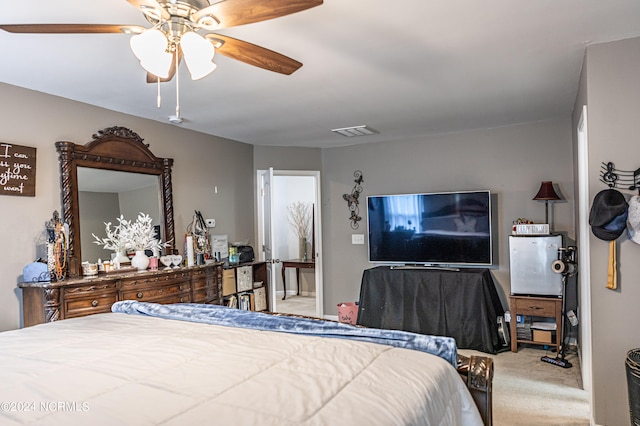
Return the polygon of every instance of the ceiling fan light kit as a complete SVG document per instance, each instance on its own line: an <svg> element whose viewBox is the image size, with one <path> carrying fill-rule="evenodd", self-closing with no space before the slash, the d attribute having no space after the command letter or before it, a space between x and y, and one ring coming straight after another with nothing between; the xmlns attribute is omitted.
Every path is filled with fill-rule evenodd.
<svg viewBox="0 0 640 426"><path fill-rule="evenodd" d="M73 24L0 24L0 29L11 33L22 34L84 34L95 33L143 34L149 31L160 31L166 40L165 50L171 55L178 46L182 37L189 32L227 28L269 20L306 10L323 4L323 0L126 0L139 10L152 25L149 30L137 25ZM271 71L287 75L291 74L301 67L302 63L273 51L244 41L214 33L208 33L203 35L219 53L239 61ZM149 71L146 67L152 67L151 63L159 60L150 57L151 53L141 52L145 47L133 47L136 42L132 41L132 49L140 61L143 68L166 81L172 78L179 64L173 64L169 69L167 77L162 77L166 72L166 58L159 61L163 66L153 66L154 71ZM216 67L205 63L212 60L207 54L206 61L192 58L188 62L199 61L197 76L203 74L202 68L211 72ZM149 82L157 82L156 78L147 78Z"/></svg>
<svg viewBox="0 0 640 426"><path fill-rule="evenodd" d="M324 0L126 0L139 10L152 25L149 29L134 25L74 24L0 24L0 29L13 33L58 34L104 33L136 34L130 38L130 47L142 66L147 72L147 82L159 83L171 80L176 73L183 55L192 80L201 79L215 70L216 66L212 61L215 52L251 65L282 74L289 75L301 67L302 63L265 48L240 40L214 33L199 35L197 31L225 28L268 20L295 13L321 5Z"/></svg>
<svg viewBox="0 0 640 426"><path fill-rule="evenodd" d="M137 35L132 36L130 40L130 46L134 54L139 60L142 67L153 75L163 78L168 78L173 58L172 54L167 51L167 40L164 34L160 30L154 29L149 29Z"/></svg>
<svg viewBox="0 0 640 426"><path fill-rule="evenodd" d="M182 36L180 44L184 56L185 62L193 80L197 80L204 77L214 71L217 65L212 62L215 52L214 46L202 36L193 32L187 32Z"/></svg>

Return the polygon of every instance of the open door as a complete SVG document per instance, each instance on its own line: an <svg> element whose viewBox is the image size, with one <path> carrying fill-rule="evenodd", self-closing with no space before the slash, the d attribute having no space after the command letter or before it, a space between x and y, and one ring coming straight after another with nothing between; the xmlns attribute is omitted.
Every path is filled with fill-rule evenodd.
<svg viewBox="0 0 640 426"><path fill-rule="evenodd" d="M276 272L273 265L279 262L279 259L273 259L273 238L274 233L272 217L273 217L272 201L273 195L273 189L272 185L273 179L273 167L268 170L259 170L257 178L258 182L258 227L259 232L258 239L258 251L260 260L265 261L267 266L267 274L269 278L269 310L274 310L276 299Z"/></svg>
<svg viewBox="0 0 640 426"><path fill-rule="evenodd" d="M261 259L270 262L269 307L271 311L324 317L323 309L321 217L320 171L275 170L257 170L257 184L258 202L256 211L257 215L257 242ZM311 252L308 257L314 265L313 277L308 282L311 267L307 266L301 273L290 262L299 256L288 252L293 247L287 239L291 236L283 235L290 232L290 226L287 219L287 206L294 200L309 202L313 205ZM284 300L284 295L287 290L284 286L285 274L298 283L289 286L290 291L294 289L300 290L300 279L305 273L305 284L313 284L295 298ZM289 264L286 273L278 264ZM298 244L296 240L294 252L298 253ZM311 289L311 293L304 294ZM301 192L305 195L300 197Z"/></svg>

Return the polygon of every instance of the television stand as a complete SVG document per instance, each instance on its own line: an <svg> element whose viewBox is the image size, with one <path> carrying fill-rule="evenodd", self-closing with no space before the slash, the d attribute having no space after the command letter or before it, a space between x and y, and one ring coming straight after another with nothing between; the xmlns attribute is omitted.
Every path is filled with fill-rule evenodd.
<svg viewBox="0 0 640 426"><path fill-rule="evenodd" d="M422 265L416 264L418 265L405 264L407 265L402 265L390 266L390 269L416 270L435 270L450 271L459 272L460 268L442 266L428 265Z"/></svg>
<svg viewBox="0 0 640 426"><path fill-rule="evenodd" d="M501 346L498 333L498 317L504 315L504 309L499 298L493 278L488 269L462 268L458 271L454 271L430 268L423 265L397 265L393 267L381 266L365 270L362 277L359 301L358 325L373 328L401 330L423 334L454 337L458 348L477 350L494 354Z"/></svg>

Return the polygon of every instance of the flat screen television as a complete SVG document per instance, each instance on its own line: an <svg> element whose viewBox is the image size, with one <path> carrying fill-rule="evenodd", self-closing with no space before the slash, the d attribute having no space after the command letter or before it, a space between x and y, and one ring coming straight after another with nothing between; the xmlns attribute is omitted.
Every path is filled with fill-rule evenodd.
<svg viewBox="0 0 640 426"><path fill-rule="evenodd" d="M367 218L368 230L368 260L372 263L453 267L487 267L492 265L491 193L487 190L475 191L367 196L368 214Z"/></svg>

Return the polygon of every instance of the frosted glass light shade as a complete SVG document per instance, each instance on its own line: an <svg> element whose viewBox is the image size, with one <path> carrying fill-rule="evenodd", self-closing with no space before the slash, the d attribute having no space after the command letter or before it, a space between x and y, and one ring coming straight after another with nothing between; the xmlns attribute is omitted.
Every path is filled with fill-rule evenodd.
<svg viewBox="0 0 640 426"><path fill-rule="evenodd" d="M132 51L139 60L141 65L144 69L152 74L161 78L167 78L171 67L172 59L172 54L166 51L168 42L164 34L158 30L153 29L147 30L140 34L131 37L130 44Z"/></svg>
<svg viewBox="0 0 640 426"><path fill-rule="evenodd" d="M192 80L197 80L204 77L214 71L217 66L212 61L215 51L213 45L203 37L193 32L188 32L181 36L180 44L184 56L185 62L190 73Z"/></svg>

